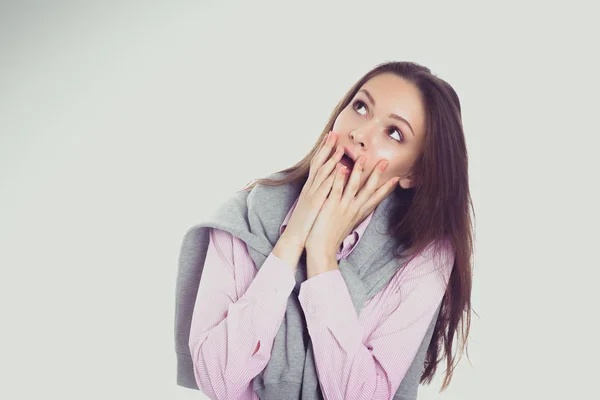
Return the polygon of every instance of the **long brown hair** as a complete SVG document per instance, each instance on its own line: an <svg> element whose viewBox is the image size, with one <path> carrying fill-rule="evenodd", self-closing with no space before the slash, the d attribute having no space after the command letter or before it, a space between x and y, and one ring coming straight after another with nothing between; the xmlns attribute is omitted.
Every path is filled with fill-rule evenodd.
<svg viewBox="0 0 600 400"><path fill-rule="evenodd" d="M279 172L286 176L281 180L259 179L242 190L249 190L257 184L277 186L297 181L305 183L308 178L311 160L317 153L321 140L332 128L337 117L351 101L359 89L371 78L382 73L392 73L414 84L419 89L425 108L425 127L424 150L416 161L413 171L418 178L417 185L410 189L397 188L394 192L394 210L391 216L391 233L413 254L419 254L432 242L445 241L450 243L455 251L454 264L425 360L425 367L419 382L430 384L440 362L446 357L446 371L441 392L449 385L455 368L467 347L467 338L470 330L473 236L470 211L474 211L469 189L468 174L468 160L465 139L463 130L459 97L448 83L432 74L430 69L413 62L387 62L379 65L360 78L337 105L311 151L295 165ZM459 340L459 357L453 352L453 340L460 324L461 329Z"/></svg>

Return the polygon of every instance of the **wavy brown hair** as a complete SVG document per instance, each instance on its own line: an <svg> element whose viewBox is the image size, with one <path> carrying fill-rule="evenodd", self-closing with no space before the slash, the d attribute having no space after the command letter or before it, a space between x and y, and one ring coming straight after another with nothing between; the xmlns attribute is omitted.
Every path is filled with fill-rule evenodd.
<svg viewBox="0 0 600 400"><path fill-rule="evenodd" d="M446 389L450 383L454 369L465 350L468 358L467 339L470 330L471 306L473 237L471 216L470 211L474 211L469 189L468 174L468 159L462 123L460 101L455 91L448 83L432 74L430 69L413 62L387 62L377 66L357 81L333 110L327 123L312 149L304 158L290 168L280 171L285 177L279 180L259 179L242 190L249 190L257 184L276 186L298 181L304 184L308 178L311 161L318 151L321 140L333 127L335 120L367 81L378 74L392 73L412 83L420 90L425 110L425 135L423 152L415 162L414 169L418 184L414 188L404 189L398 186L394 193L391 232L405 248L405 253L417 254L426 249L429 243L449 242L455 251L454 264L425 360L425 367L420 379L421 383L430 384L440 362L445 358L447 367L441 390ZM460 332L458 349L460 353L458 359L453 349L455 334Z"/></svg>

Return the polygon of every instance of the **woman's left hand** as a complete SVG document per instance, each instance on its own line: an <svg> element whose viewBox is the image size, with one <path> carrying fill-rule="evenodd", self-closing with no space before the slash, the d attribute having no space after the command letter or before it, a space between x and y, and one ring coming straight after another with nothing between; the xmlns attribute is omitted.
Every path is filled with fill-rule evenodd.
<svg viewBox="0 0 600 400"><path fill-rule="evenodd" d="M345 167L337 169L333 185L329 195L318 214L305 243L307 254L315 255L329 259L334 259L340 246L356 225L372 212L375 207L393 191L398 181L397 177L390 178L386 183L380 186L379 182L382 174L387 166L387 161L380 161L373 170L367 181L357 195L360 178L364 168L365 157L361 156L355 164L347 183L344 188L344 182L349 171L343 172Z"/></svg>

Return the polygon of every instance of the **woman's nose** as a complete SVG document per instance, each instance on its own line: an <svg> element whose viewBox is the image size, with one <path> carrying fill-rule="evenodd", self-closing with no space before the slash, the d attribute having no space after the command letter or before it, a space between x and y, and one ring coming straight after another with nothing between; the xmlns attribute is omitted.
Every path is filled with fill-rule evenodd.
<svg viewBox="0 0 600 400"><path fill-rule="evenodd" d="M359 142L364 145L368 145L368 144L373 136L377 131L379 127L380 123L379 119L375 119L366 122L357 128L351 133L351 137L355 142Z"/></svg>

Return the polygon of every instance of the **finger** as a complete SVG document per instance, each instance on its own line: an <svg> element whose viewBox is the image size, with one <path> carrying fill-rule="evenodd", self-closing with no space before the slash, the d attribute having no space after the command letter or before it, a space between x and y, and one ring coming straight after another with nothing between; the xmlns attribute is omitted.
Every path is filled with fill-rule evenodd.
<svg viewBox="0 0 600 400"><path fill-rule="evenodd" d="M340 166L339 164L334 167L335 168L334 172L329 175L319 188L320 196L328 197L330 193L335 178L339 170Z"/></svg>
<svg viewBox="0 0 600 400"><path fill-rule="evenodd" d="M338 148L334 154L324 165L320 167L315 178L315 185L319 185L329 176L339 163L344 153L343 148Z"/></svg>
<svg viewBox="0 0 600 400"><path fill-rule="evenodd" d="M369 213L383 200L393 192L396 187L397 183L400 179L397 177L391 177L387 182L377 189L373 195L367 200L363 206L363 209L368 211Z"/></svg>
<svg viewBox="0 0 600 400"><path fill-rule="evenodd" d="M317 183L317 188L324 178L321 176L318 182L313 182L317 180L318 172L321 167L331 155L331 152L335 145L337 139L336 135L332 135L332 131L325 137L325 141L311 161L310 165L308 181L312 182Z"/></svg>
<svg viewBox="0 0 600 400"><path fill-rule="evenodd" d="M315 158L315 165L317 168L324 164L326 160L331 156L331 152L334 148L337 141L337 135L331 130L325 140L324 144L318 152Z"/></svg>
<svg viewBox="0 0 600 400"><path fill-rule="evenodd" d="M364 170L364 164L366 160L366 156L361 156L355 163L351 172L349 180L344 191L342 201L344 202L348 202L352 200L356 194L358 190L361 176Z"/></svg>
<svg viewBox="0 0 600 400"><path fill-rule="evenodd" d="M317 154L324 147L329 136L329 133L325 134L319 143L318 146Z"/></svg>
<svg viewBox="0 0 600 400"><path fill-rule="evenodd" d="M344 189L344 183L346 175L349 173L348 169L344 166L340 166L336 168L335 175L331 192L330 197L334 196L335 200L340 198Z"/></svg>
<svg viewBox="0 0 600 400"><path fill-rule="evenodd" d="M387 166L387 161L381 160L375 167L371 173L367 181L361 190L357 197L358 204L365 204L373 194L376 190L378 188L380 179L383 172Z"/></svg>
<svg viewBox="0 0 600 400"><path fill-rule="evenodd" d="M320 148L324 147L327 142L327 141L331 136L332 129L329 132L324 135L320 143L319 149Z"/></svg>
<svg viewBox="0 0 600 400"><path fill-rule="evenodd" d="M344 154L344 148L339 146L333 154L321 168L324 170L324 174L327 176L331 173L341 160Z"/></svg>

